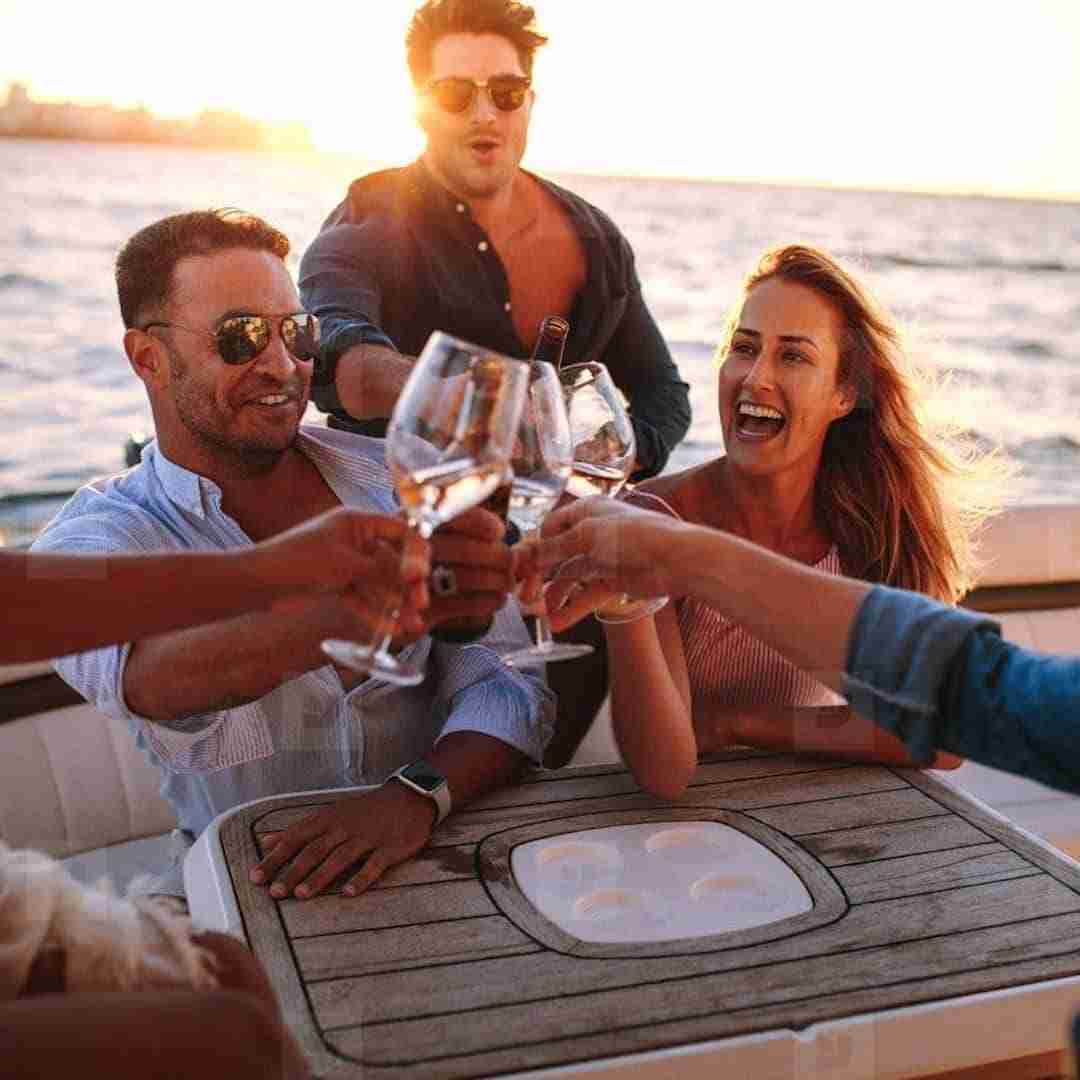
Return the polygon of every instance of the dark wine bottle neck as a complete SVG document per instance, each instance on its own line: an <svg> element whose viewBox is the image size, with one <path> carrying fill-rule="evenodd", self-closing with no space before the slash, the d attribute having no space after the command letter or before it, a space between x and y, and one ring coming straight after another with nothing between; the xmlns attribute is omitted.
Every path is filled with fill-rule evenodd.
<svg viewBox="0 0 1080 1080"><path fill-rule="evenodd" d="M561 363L565 344L569 329L569 324L563 319L557 316L550 316L542 320L532 358L535 361L547 362L559 369Z"/></svg>

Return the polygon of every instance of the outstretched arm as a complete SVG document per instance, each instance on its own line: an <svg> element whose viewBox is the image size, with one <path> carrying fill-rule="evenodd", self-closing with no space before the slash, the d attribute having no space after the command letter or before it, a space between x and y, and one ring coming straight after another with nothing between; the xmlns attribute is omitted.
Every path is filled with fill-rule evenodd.
<svg viewBox="0 0 1080 1080"><path fill-rule="evenodd" d="M786 656L790 661L833 689L842 691L848 640L854 618L871 587L863 582L826 574L725 533L686 523L606 499L581 500L551 514L545 523L543 543L523 554L522 571L550 571L574 560L563 570L590 581L590 589L571 597L565 606L551 612L552 628L559 630L573 624L595 607L597 595L616 589L636 595L696 596Z"/></svg>
<svg viewBox="0 0 1080 1080"><path fill-rule="evenodd" d="M768 749L822 755L860 763L880 763L909 767L919 764L900 738L857 713L846 704L816 707L769 707L742 710L724 718L726 741ZM935 769L954 769L964 761L957 755L939 752L930 764Z"/></svg>
<svg viewBox="0 0 1080 1080"><path fill-rule="evenodd" d="M0 592L4 595L7 635L0 643L0 662L10 663L70 654L118 641L131 640L267 608L292 593L340 590L354 582L374 579L380 571L377 545L407 546L402 578L413 588L412 601L414 608L426 603L427 548L397 518L340 509L251 549L209 553L114 555L72 555L0 551Z"/></svg>
<svg viewBox="0 0 1080 1080"><path fill-rule="evenodd" d="M1039 655L1001 640L995 624L978 614L950 608L920 595L824 574L721 532L683 524L607 500L586 500L556 512L545 522L545 541L522 556L523 571L545 571L574 558L577 574L605 579L607 585L650 593L695 594L819 679L846 695L855 711L901 738L917 765L929 765L937 748L1067 790L1080 791L1080 747L1076 718L1080 697L1080 659ZM569 606L552 614L553 627L569 626L582 612Z"/></svg>
<svg viewBox="0 0 1080 1080"><path fill-rule="evenodd" d="M397 351L392 340L380 329L384 277L390 272L383 260L393 256L393 240L374 224L339 223L323 229L302 258L299 284L304 307L319 317L322 329L322 341L312 383L312 399L319 408L343 420L388 419L415 360Z"/></svg>

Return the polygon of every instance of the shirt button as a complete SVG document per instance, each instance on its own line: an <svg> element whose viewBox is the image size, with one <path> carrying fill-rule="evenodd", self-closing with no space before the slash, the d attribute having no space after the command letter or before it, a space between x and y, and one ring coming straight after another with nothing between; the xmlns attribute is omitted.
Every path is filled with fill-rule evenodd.
<svg viewBox="0 0 1080 1080"><path fill-rule="evenodd" d="M481 252L486 252L489 246L486 241L480 241L478 245L478 250Z"/></svg>
<svg viewBox="0 0 1080 1080"><path fill-rule="evenodd" d="M460 202L456 204L456 211L459 213L465 213L466 209L465 205Z"/></svg>
<svg viewBox="0 0 1080 1080"><path fill-rule="evenodd" d="M511 311L511 302L508 301L504 303L504 309L507 313Z"/></svg>

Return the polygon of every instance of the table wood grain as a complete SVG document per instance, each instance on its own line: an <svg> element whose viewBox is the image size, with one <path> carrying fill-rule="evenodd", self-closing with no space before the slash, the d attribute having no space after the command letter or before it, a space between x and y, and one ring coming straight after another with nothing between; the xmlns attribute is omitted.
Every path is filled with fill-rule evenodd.
<svg viewBox="0 0 1080 1080"><path fill-rule="evenodd" d="M318 1074L382 1080L482 1076L568 1064L828 1021L860 1014L1080 975L1080 868L927 773L748 751L715 756L702 763L685 798L670 804L643 794L623 768L607 767L541 772L446 819L420 857L393 870L365 896L274 901L246 875L258 859L260 834L281 830L334 797L291 795L240 810L222 826L221 839L249 943L267 969L291 1024ZM521 896L507 862L514 845L543 836L619 823L709 820L734 824L766 843L799 875L814 899L813 911L780 922L711 938L629 945L583 943L547 921Z"/></svg>

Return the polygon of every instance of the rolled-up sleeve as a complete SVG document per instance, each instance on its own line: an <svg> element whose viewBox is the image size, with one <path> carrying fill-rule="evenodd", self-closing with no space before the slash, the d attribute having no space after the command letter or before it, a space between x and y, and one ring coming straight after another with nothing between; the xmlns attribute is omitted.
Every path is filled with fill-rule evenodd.
<svg viewBox="0 0 1080 1080"><path fill-rule="evenodd" d="M870 591L856 616L849 641L844 692L853 709L902 739L917 764L930 764L937 749L965 751L944 745L945 717L942 710L943 694L952 677L961 653L974 633L989 631L1000 640L998 624L980 613L945 606L919 594L878 586Z"/></svg>
<svg viewBox="0 0 1080 1080"><path fill-rule="evenodd" d="M1002 640L997 634L984 630L968 636L947 681L942 694L941 742L944 748L974 760L1041 782L1062 790L1080 793L1080 658L1036 653Z"/></svg>
<svg viewBox="0 0 1080 1080"><path fill-rule="evenodd" d="M139 746L148 749L166 766L176 772L212 771L273 754L273 740L265 725L250 706L230 711L188 716L166 725L142 716L129 708L124 695L125 670L135 644L131 642L64 656L52 660L56 673L101 713L127 722ZM32 545L35 553L117 555L153 550L139 543L133 536L97 518L77 518L49 529Z"/></svg>
<svg viewBox="0 0 1080 1080"><path fill-rule="evenodd" d="M440 671L439 697L444 701L448 716L439 738L458 731L478 732L493 737L513 747L537 765L541 764L544 752L554 730L555 698L547 686L540 665L534 672L509 666L500 657L499 652L528 645L528 635L515 602L510 601L498 614L488 635L476 643L462 646L436 643L432 653Z"/></svg>
<svg viewBox="0 0 1080 1080"><path fill-rule="evenodd" d="M869 593L857 615L849 645L845 690L853 708L903 739L916 763L929 764L935 749L949 751L978 762L1067 791L1080 792L1080 658L1038 654L1002 640L998 623L974 612L949 608L918 595L878 586Z"/></svg>
<svg viewBox="0 0 1080 1080"><path fill-rule="evenodd" d="M354 345L371 344L396 349L395 343L379 326L382 304L378 261L382 242L376 224L337 224L324 229L305 252L300 265L299 286L304 309L319 317L322 337L320 351L312 380L312 399L322 411L344 415L335 387L337 364L342 354Z"/></svg>

